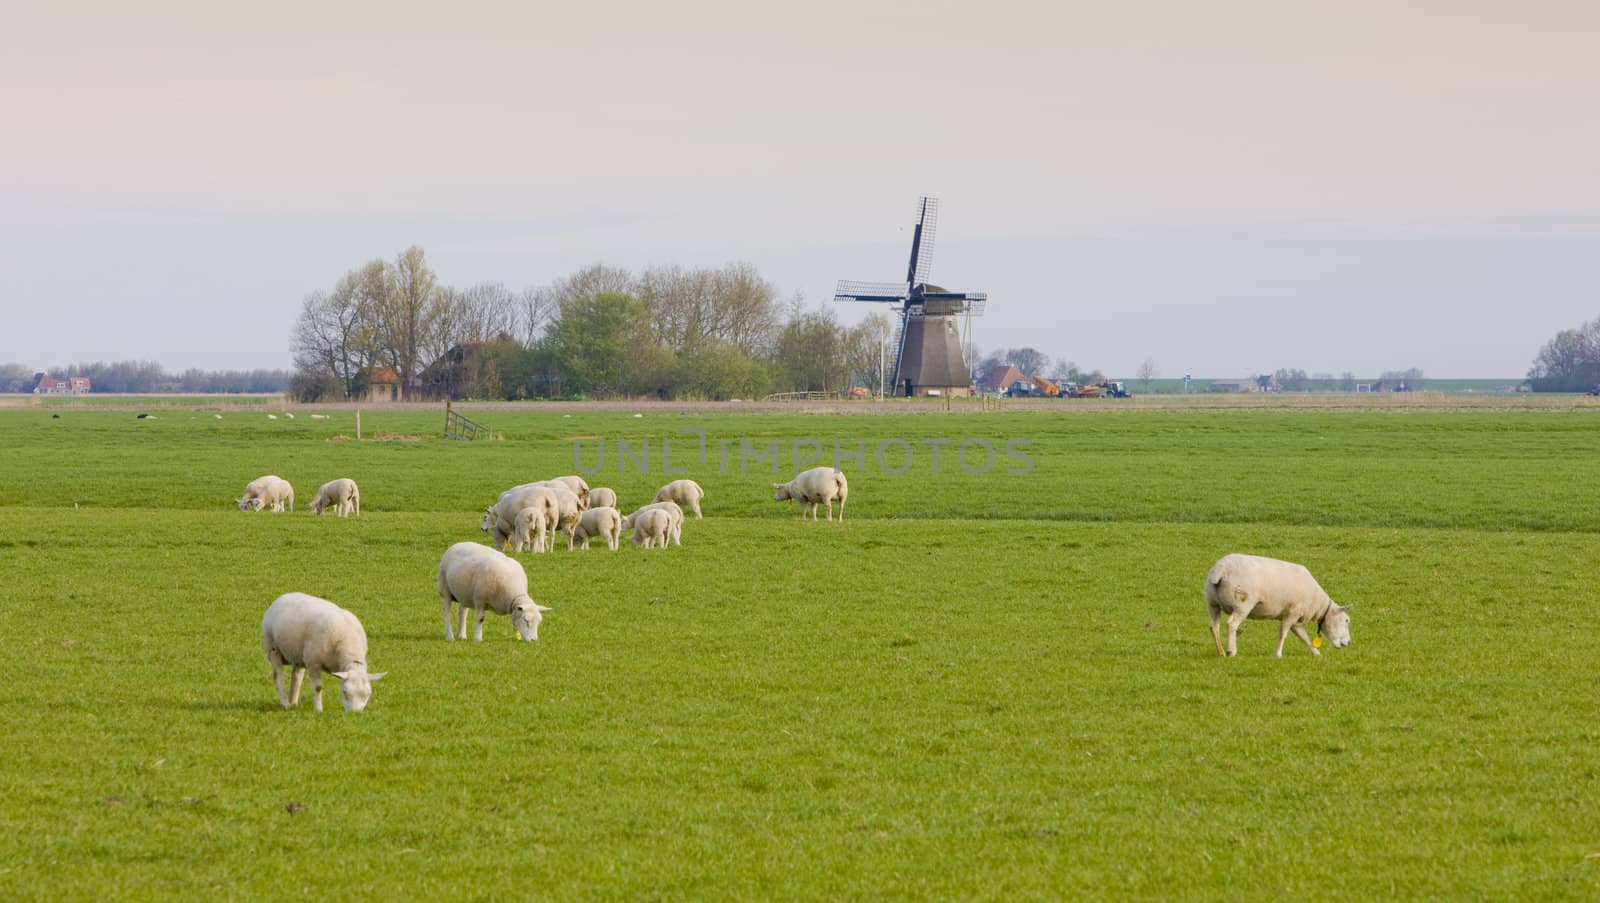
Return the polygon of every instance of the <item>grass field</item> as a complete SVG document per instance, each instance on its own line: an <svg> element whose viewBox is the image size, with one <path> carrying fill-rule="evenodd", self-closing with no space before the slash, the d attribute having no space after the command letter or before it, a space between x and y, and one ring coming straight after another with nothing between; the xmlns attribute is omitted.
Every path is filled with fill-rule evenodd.
<svg viewBox="0 0 1600 903"><path fill-rule="evenodd" d="M1594 587L1600 574L1600 490L1592 475L1600 412L1124 408L841 416L533 406L483 411L504 442L444 442L437 410L366 410L359 443L350 411L272 421L251 410L212 412L24 408L0 414L0 641L14 677L0 704L8 751L0 760L0 899L242 897L554 899L1577 898L1600 896L1600 756ZM433 572L451 542L480 539L478 512L506 485L574 471L573 438L587 467L607 439L606 484L631 508L662 484L661 444L707 488L706 519L686 524L683 548L522 556L537 599L550 607L536 644L517 643L507 619L490 617L482 644L445 643ZM1302 560L1353 614L1353 645L1315 658L1293 645L1273 660L1273 625L1253 623L1233 661L1215 657L1199 588L1207 567L1229 550ZM342 713L330 685L327 712L279 709L259 641L260 615L275 596L294 589L325 596L361 615L371 640L370 667L389 672L364 714ZM809 524L770 498L771 461L750 465L739 451L776 441L783 479L805 439L854 452L848 522ZM349 475L363 488L361 520L237 512L232 502L248 480L270 471L291 480L302 509L322 481ZM979 438L999 452L988 473L967 473L952 459L962 442ZM651 473L617 473L617 441L650 448Z"/></svg>

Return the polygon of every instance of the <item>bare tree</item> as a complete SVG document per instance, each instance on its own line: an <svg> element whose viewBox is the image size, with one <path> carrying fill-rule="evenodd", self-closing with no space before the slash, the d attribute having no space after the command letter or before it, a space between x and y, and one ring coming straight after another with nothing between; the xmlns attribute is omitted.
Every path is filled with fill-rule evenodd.
<svg viewBox="0 0 1600 903"><path fill-rule="evenodd" d="M297 367L302 373L332 377L341 383L346 396L353 394L360 372L370 365L374 353L370 303L364 288L366 274L352 271L342 276L331 293L316 292L306 298L291 335L291 351Z"/></svg>
<svg viewBox="0 0 1600 903"><path fill-rule="evenodd" d="M423 358L426 352L436 345L440 318L440 300L436 276L427 264L425 254L421 248L413 246L397 256L393 264L385 265L377 261L362 272L370 284L369 291L378 299L375 307L378 344L382 359L395 371L403 390L413 384L414 378L427 363Z"/></svg>
<svg viewBox="0 0 1600 903"><path fill-rule="evenodd" d="M1147 359L1140 364L1136 372L1136 377L1140 382L1143 390L1148 393L1151 382L1159 376L1159 372L1158 367L1154 359Z"/></svg>
<svg viewBox="0 0 1600 903"><path fill-rule="evenodd" d="M1025 375L1031 376L1043 373L1050 363L1049 356L1031 347L1023 347L1010 350L1008 355L1010 364L1015 367Z"/></svg>

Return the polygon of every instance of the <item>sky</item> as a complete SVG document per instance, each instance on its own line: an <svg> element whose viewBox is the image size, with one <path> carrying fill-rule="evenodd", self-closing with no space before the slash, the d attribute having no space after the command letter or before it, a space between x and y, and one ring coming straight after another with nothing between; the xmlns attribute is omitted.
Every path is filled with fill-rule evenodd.
<svg viewBox="0 0 1600 903"><path fill-rule="evenodd" d="M1600 315L1600 8L1593 0L1342 2L815 2L431 3L66 2L9 8L0 53L0 359L41 368L88 360L155 359L171 370L289 368L288 336L303 298L369 260L421 245L443 284L543 285L592 262L624 266L753 264L784 293L853 321L877 308L830 301L837 279L893 280L903 276L917 197L942 200L932 281L991 297L974 330L980 349L1030 344L1055 358L1125 376L1150 359L1162 376L1239 376L1284 367L1362 375L1419 366L1432 377L1519 377L1552 334Z"/></svg>

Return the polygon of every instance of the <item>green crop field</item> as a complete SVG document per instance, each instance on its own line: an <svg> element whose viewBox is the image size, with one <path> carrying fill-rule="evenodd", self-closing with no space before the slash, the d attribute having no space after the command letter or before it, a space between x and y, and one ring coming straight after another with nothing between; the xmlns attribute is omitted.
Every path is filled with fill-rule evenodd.
<svg viewBox="0 0 1600 903"><path fill-rule="evenodd" d="M496 407L473 412L504 438L470 444L439 439L440 410L367 408L358 442L350 410L269 420L260 409L187 410L178 405L140 421L128 407L28 407L0 412L0 643L12 678L0 701L0 899L392 898L550 899L1576 898L1600 897L1600 668L1594 654L1600 574L1600 409L1460 410L1027 406L839 416L667 407ZM489 616L483 643L446 643L433 571L449 543L482 539L478 512L508 485L561 474L595 466L604 439L604 470L588 482L615 487L630 511L665 481L663 453L706 487L705 519L685 525L682 548L519 555L546 615L537 643L518 642L507 619ZM1294 641L1274 660L1275 624L1252 622L1231 661L1214 654L1200 588L1207 567L1231 550L1303 561L1353 616L1353 645L1314 657ZM373 670L387 671L365 713L343 713L331 678L325 712L279 708L260 644L260 616L275 596L295 589L330 598L363 618ZM770 482L837 442L852 484L847 521L810 523L771 498ZM241 514L232 503L250 479L272 472L293 482L299 511ZM346 475L362 486L362 518L316 517L304 510L320 483Z"/></svg>

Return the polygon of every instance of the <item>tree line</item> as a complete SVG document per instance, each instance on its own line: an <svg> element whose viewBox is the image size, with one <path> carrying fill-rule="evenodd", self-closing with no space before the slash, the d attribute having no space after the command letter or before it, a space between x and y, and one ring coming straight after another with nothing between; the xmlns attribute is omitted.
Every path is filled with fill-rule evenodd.
<svg viewBox="0 0 1600 903"><path fill-rule="evenodd" d="M289 371L264 369L208 371L192 368L176 374L167 372L157 361L126 361L82 363L43 370L47 375L60 378L78 376L90 377L92 392L144 394L175 393L235 394L242 393L278 394L288 390L292 375ZM0 393L18 393L32 391L37 370L19 363L0 364Z"/></svg>
<svg viewBox="0 0 1600 903"><path fill-rule="evenodd" d="M292 393L305 401L364 397L378 379L394 378L406 397L534 398L613 397L707 398L757 397L776 391L841 391L855 384L877 388L880 347L891 331L888 317L878 314L853 327L839 323L831 309L807 309L798 296L782 302L775 287L748 264L736 263L719 268L652 267L639 272L603 265L592 265L548 284L515 290L493 281L460 288L442 284L420 248L411 247L389 260L377 259L346 273L329 289L305 297L289 341L295 365Z"/></svg>
<svg viewBox="0 0 1600 903"><path fill-rule="evenodd" d="M1532 391L1566 392L1593 391L1600 387L1600 317L1576 327L1560 331L1540 349L1527 375Z"/></svg>

